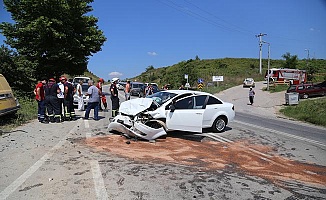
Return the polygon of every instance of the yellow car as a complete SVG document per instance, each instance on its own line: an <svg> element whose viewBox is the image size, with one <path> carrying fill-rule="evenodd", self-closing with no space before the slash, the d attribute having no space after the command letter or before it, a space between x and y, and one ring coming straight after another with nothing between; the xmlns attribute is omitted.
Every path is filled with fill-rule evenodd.
<svg viewBox="0 0 326 200"><path fill-rule="evenodd" d="M8 114L18 112L16 111L20 109L20 105L18 101L14 96L12 90L4 76L1 73L0 75L0 117L5 115Z"/></svg>

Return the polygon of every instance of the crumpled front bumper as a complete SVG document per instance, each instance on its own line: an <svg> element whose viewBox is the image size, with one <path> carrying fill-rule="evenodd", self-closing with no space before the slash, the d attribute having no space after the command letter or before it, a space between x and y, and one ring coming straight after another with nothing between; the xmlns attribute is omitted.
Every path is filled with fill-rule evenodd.
<svg viewBox="0 0 326 200"><path fill-rule="evenodd" d="M117 115L111 122L108 127L109 132L110 131L116 131L127 135L131 137L141 138L147 140L152 141L164 135L167 135L166 131L162 127L157 129L153 128L150 127L140 122L134 121L136 122L132 122L131 119L127 116Z"/></svg>

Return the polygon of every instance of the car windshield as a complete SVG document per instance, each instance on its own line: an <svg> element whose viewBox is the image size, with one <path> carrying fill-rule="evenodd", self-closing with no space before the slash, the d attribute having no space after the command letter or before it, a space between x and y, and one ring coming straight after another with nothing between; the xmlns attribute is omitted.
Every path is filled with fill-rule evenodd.
<svg viewBox="0 0 326 200"><path fill-rule="evenodd" d="M156 101L159 105L161 105L172 98L176 96L177 94L169 92L158 92L156 93L155 93L151 95L147 96L147 98L151 98Z"/></svg>
<svg viewBox="0 0 326 200"><path fill-rule="evenodd" d="M84 85L83 83L82 87L82 91L85 92L87 92L89 87L89 85Z"/></svg>

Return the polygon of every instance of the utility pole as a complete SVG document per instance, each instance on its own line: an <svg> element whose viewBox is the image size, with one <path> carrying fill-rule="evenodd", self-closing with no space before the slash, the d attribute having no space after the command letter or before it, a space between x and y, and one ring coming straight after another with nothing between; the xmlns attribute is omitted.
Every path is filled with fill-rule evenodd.
<svg viewBox="0 0 326 200"><path fill-rule="evenodd" d="M267 79L267 91L269 91L269 87L270 73L270 43L264 41L262 42L268 44L268 64Z"/></svg>
<svg viewBox="0 0 326 200"><path fill-rule="evenodd" d="M307 50L307 62L306 60L307 69L308 69L309 55L309 49L305 49L306 52Z"/></svg>
<svg viewBox="0 0 326 200"><path fill-rule="evenodd" d="M255 36L258 37L259 37L259 42L260 52L259 56L260 64L260 68L259 71L260 69L259 73L262 74L262 36L268 35L266 34L261 33L258 35Z"/></svg>

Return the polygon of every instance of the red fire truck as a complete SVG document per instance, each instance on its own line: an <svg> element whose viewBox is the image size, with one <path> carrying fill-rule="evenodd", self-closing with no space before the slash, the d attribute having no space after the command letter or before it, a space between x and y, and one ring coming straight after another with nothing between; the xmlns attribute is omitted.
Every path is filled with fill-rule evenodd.
<svg viewBox="0 0 326 200"><path fill-rule="evenodd" d="M292 69L277 68L273 68L269 70L269 73L266 69L265 80L267 80L269 76L269 82L284 81L288 81L292 84L295 84L306 83L307 79L307 75L306 70Z"/></svg>

